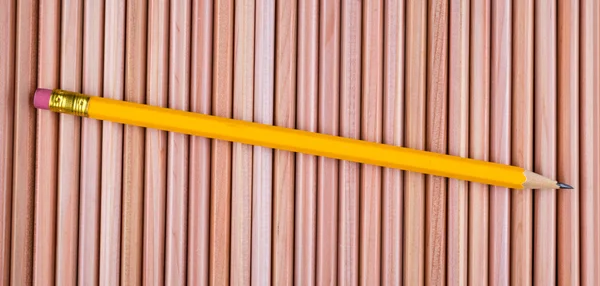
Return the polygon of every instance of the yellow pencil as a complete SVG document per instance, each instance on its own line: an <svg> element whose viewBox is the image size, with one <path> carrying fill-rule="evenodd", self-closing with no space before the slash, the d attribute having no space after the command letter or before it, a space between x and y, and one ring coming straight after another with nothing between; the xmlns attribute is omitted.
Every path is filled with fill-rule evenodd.
<svg viewBox="0 0 600 286"><path fill-rule="evenodd" d="M93 96L61 90L38 89L34 96L34 106L39 109L125 124L168 131L209 138L242 143L362 163L451 178L516 189L572 189L572 187L519 167L406 148L311 132L207 115Z"/></svg>

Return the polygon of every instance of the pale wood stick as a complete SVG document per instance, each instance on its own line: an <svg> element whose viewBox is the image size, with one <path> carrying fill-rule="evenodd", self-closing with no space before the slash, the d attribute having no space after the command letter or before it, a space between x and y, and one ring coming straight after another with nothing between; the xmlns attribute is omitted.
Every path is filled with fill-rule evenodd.
<svg viewBox="0 0 600 286"><path fill-rule="evenodd" d="M11 228L12 206L12 179L13 173L19 170L13 170L13 133L15 94L15 29L16 7L15 2L11 1L0 1L0 6L3 7L0 11L0 38L6 39L0 42L0 111L1 115L0 132L0 171L0 285L9 285L10 279L11 255Z"/></svg>
<svg viewBox="0 0 600 286"><path fill-rule="evenodd" d="M126 125L124 129L123 170L123 192L122 196L123 202L121 250L122 254L121 269L121 285L138 285L142 283L143 206L144 200L143 188L144 184L144 176L145 132L143 128ZM127 5L125 67L125 101L141 103L146 103L146 82L147 18L147 1L129 1Z"/></svg>
<svg viewBox="0 0 600 286"><path fill-rule="evenodd" d="M179 133L169 132L167 142L167 190L165 254L165 284L174 285L180 285L185 284L187 276L187 236L188 192L189 136ZM177 110L189 110L190 55L191 27L191 16L192 9L190 0L184 1L173 1L170 8L169 35L169 90L168 107Z"/></svg>
<svg viewBox="0 0 600 286"><path fill-rule="evenodd" d="M362 64L361 103L361 139L367 141L381 143L382 139L383 63L383 0L365 2L363 8ZM376 285L380 283L381 239L381 190L382 168L377 166L362 164L361 168L360 187L360 217L359 223L360 227L359 278L359 284Z"/></svg>
<svg viewBox="0 0 600 286"><path fill-rule="evenodd" d="M427 3L423 1L411 0L406 2L406 56L405 123L405 147L425 150L426 123L426 91L427 11ZM411 172L406 172L404 189L405 187L404 202L405 206L404 221L405 234L404 241L404 259L403 264L404 284L415 285L425 283L425 191L425 178L422 174Z"/></svg>
<svg viewBox="0 0 600 286"><path fill-rule="evenodd" d="M593 169L595 170L592 176L594 180L593 188L596 189L600 182L600 113L600 58L600 3L597 1L594 2L594 22L593 26L595 31L593 46L595 48L593 57L594 61L594 76L593 80L594 84L594 120L592 125L594 126L594 145L595 147L592 154L594 163ZM600 273L600 194L596 191L594 194L594 223L594 245L595 273ZM600 280L600 274L596 274L596 278Z"/></svg>
<svg viewBox="0 0 600 286"><path fill-rule="evenodd" d="M404 79L405 21L405 6L404 1L394 1L385 1L384 18L384 49L383 124L383 143L398 146L403 145L404 135ZM402 224L403 214L403 172L399 170L384 167L382 176L382 240L381 285L400 285L402 278L403 228Z"/></svg>
<svg viewBox="0 0 600 286"><path fill-rule="evenodd" d="M167 132L153 129L146 129L145 146L144 213L143 272L142 283L149 285L160 285L164 283L165 259L165 230L166 200ZM169 18L169 2L155 0L148 2L148 29L147 64L147 91L146 104L164 107L168 106L167 102L168 90L168 76Z"/></svg>
<svg viewBox="0 0 600 286"><path fill-rule="evenodd" d="M224 285L229 284L230 266L229 267L230 251L231 194L231 187L232 151L230 142L213 139L211 159L211 196L210 239L209 284L214 285ZM233 67L234 37L234 0L221 0L215 2L214 12L213 57L213 68L212 113L217 116L232 118Z"/></svg>
<svg viewBox="0 0 600 286"><path fill-rule="evenodd" d="M111 122L103 122L102 145L101 201L100 250L100 262L99 283L115 285L119 283L120 277L120 266L121 256L120 252L121 226L122 157L123 137L123 125ZM124 96L125 40L125 23L126 7L116 0L106 1L105 20L104 65L104 84L103 93L104 97L122 100Z"/></svg>
<svg viewBox="0 0 600 286"><path fill-rule="evenodd" d="M316 219L317 157L312 155L302 154L296 154L296 166L295 239L294 283L301 285L315 281ZM298 1L298 51L297 108L296 112L297 116L296 129L317 132L318 54L318 17L319 13L318 0Z"/></svg>
<svg viewBox="0 0 600 286"><path fill-rule="evenodd" d="M357 1L343 1L341 11L341 34L340 77L340 136L356 139L360 139L361 75L361 38L362 10L361 3ZM340 161L339 192L339 216L338 220L339 226L338 253L338 280L340 285L358 285L359 267L359 209L360 205L359 194L360 165L354 162Z"/></svg>
<svg viewBox="0 0 600 286"><path fill-rule="evenodd" d="M275 149L274 154L273 203L272 232L272 285L293 285L294 237L294 206L295 184L295 153ZM276 6L276 28L275 99L275 125L291 128L295 128L296 116L296 78L297 24L297 0L279 2Z"/></svg>
<svg viewBox="0 0 600 286"><path fill-rule="evenodd" d="M77 268L79 201L80 132L81 118L60 114L59 119L58 166L58 178L56 216L56 256L55 283L59 285L75 285L77 281ZM83 15L83 1L62 1L61 17L60 88L77 92L81 92L82 45Z"/></svg>
<svg viewBox="0 0 600 286"><path fill-rule="evenodd" d="M513 71L512 75L513 83L512 91L513 95L512 102L512 164L528 169L533 168L533 57L534 9L533 0L514 1L512 30L513 34L512 46L513 52ZM513 190L511 196L511 215L510 245L511 249L510 256L511 262L510 279L511 285L532 285L532 279L533 247L532 243L533 227L533 192L529 189L523 190Z"/></svg>
<svg viewBox="0 0 600 286"><path fill-rule="evenodd" d="M125 100L130 102L145 103L146 83L146 77L147 23L147 3L143 2L128 2L127 7L126 33L127 35L126 43L125 84ZM144 182L144 150L143 146L145 141L143 129L132 126L125 126L124 131L124 147L123 186L127 190L124 195L136 200L142 194ZM139 204L136 202L124 202L123 210L129 217L129 209L140 207L128 204Z"/></svg>
<svg viewBox="0 0 600 286"><path fill-rule="evenodd" d="M252 156L253 146L235 142L233 143L232 166L231 238L231 264L230 279L232 284L241 285L250 285L251 246L252 200ZM253 121L254 68L254 43L255 5L254 1L235 2L234 68L233 97L233 118L248 121Z"/></svg>
<svg viewBox="0 0 600 286"><path fill-rule="evenodd" d="M251 280L251 285L271 285L271 254L272 209L273 173L273 149L253 146L252 197ZM255 54L254 103L254 121L265 124L273 125L275 68L275 16L276 2L272 0L261 0L256 2Z"/></svg>
<svg viewBox="0 0 600 286"><path fill-rule="evenodd" d="M472 2L471 14L470 81L470 140L469 144L470 150L469 157L487 161L489 157L489 118L490 64L490 0L476 0ZM469 257L468 284L478 285L488 283L488 263L489 199L488 186L471 182L469 196Z"/></svg>
<svg viewBox="0 0 600 286"><path fill-rule="evenodd" d="M542 176L556 177L556 101L557 43L556 22L557 8L555 2L538 0L535 3L535 19L534 46L535 50L534 67L535 76L534 81L534 137L534 171ZM556 190L537 190L534 199L534 258L533 283L537 285L555 285L556 273Z"/></svg>
<svg viewBox="0 0 600 286"><path fill-rule="evenodd" d="M210 155L210 147L212 140L193 135L190 139L190 165L189 188L189 210L187 266L187 283L191 285L204 285L208 283L209 263L208 256L210 251L209 247L210 195ZM193 1L192 21L191 74L190 101L190 111L211 115L212 60L213 1L204 1Z"/></svg>
<svg viewBox="0 0 600 286"><path fill-rule="evenodd" d="M579 204L579 157L575 154L579 154L579 69L579 1L559 1L558 14L558 82L558 103L557 114L558 129L557 180L562 181L567 181L575 190L558 192L557 227L558 231L557 268L558 275L557 279L558 285L580 285L580 259Z"/></svg>
<svg viewBox="0 0 600 286"><path fill-rule="evenodd" d="M449 23L450 27L449 46L449 86L448 119L449 123L448 142L448 153L455 156L468 157L469 145L469 70L470 60L469 55L470 49L469 45L470 23L470 1L464 0L450 0L450 16ZM447 285L466 285L467 281L468 259L467 261L468 245L468 200L469 182L452 179L448 181L447 258Z"/></svg>
<svg viewBox="0 0 600 286"><path fill-rule="evenodd" d="M11 273L11 284L25 285L30 283L39 284L55 281L56 225L57 166L58 158L58 115L37 110L37 128L34 135L35 123L35 112L32 108L30 99L36 84L25 80L33 77L36 65L34 55L39 52L37 59L38 63L37 87L48 88L57 88L59 83L60 39L60 1L49 1L22 1L17 4L17 41L15 66L16 70L14 150L14 169L20 171L14 173L13 190L21 190L13 195L13 236L12 265L21 268L18 273ZM22 280L31 278L22 271L31 271L25 261L18 261L24 258L29 261L30 257L22 257L24 248L33 248L33 281ZM30 156L35 155L35 203L33 199L34 159ZM35 222L28 222L27 218L32 217L29 211L35 208ZM35 238L32 246L27 239L32 239L35 232ZM31 33L39 29L39 36ZM31 223L32 229L28 229ZM37 47L37 51L32 48Z"/></svg>
<svg viewBox="0 0 600 286"><path fill-rule="evenodd" d="M93 285L99 282L100 202L101 134L101 125L100 121L82 117L81 142L80 199L79 220L78 272L77 277L79 285ZM103 83L103 57L104 1L85 1L84 6L83 59L82 92L86 94L101 96Z"/></svg>
<svg viewBox="0 0 600 286"><path fill-rule="evenodd" d="M580 135L581 140L579 154L580 213L581 237L581 275L580 279L582 285L594 285L600 275L596 272L595 241L594 243L595 229L599 227L594 221L594 204L595 172L594 160L590 159L590 154L594 154L595 143L593 137L594 131L594 99L596 95L594 88L597 69L594 62L595 54L594 45L595 31L594 20L596 16L593 8L596 1L588 0L581 2L581 14L580 73L580 84L579 113Z"/></svg>
<svg viewBox="0 0 600 286"><path fill-rule="evenodd" d="M427 116L426 120L427 128L426 150L444 154L447 152L447 123L448 119L447 108L448 93L447 89L448 85L448 0L430 0L428 4L427 77L427 105L426 110ZM425 201L426 199L425 242L425 284L432 285L443 284L446 273L446 178L428 175L426 178Z"/></svg>
<svg viewBox="0 0 600 286"><path fill-rule="evenodd" d="M340 37L340 14L341 3L334 1L322 1L320 5L319 18L320 23L319 32L319 79L318 132L326 134L339 135L339 81ZM324 285L334 283L337 279L337 247L338 199L338 170L339 160L322 157L318 157L318 166L317 217L316 284Z"/></svg>
<svg viewBox="0 0 600 286"><path fill-rule="evenodd" d="M491 29L491 83L490 106L490 161L506 164L511 164L511 114L512 110L511 99L512 41L511 25L512 17L511 12L512 0L493 1L491 9L492 18ZM507 188L491 186L489 197L490 214L489 247L489 285L509 285L510 249L510 194Z"/></svg>

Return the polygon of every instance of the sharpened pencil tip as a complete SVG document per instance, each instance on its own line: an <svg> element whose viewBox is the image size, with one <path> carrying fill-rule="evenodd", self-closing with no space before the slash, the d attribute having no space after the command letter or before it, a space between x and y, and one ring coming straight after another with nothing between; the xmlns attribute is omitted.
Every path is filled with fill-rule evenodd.
<svg viewBox="0 0 600 286"><path fill-rule="evenodd" d="M573 187L567 184L561 183L560 182L556 184L562 189L573 189Z"/></svg>

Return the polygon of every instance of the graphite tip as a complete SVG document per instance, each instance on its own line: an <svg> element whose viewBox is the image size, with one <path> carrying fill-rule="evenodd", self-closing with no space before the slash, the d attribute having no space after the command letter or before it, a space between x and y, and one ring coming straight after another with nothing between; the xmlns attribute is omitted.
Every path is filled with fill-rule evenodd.
<svg viewBox="0 0 600 286"><path fill-rule="evenodd" d="M562 189L573 189L573 187L567 184L562 183L558 182L557 185Z"/></svg>

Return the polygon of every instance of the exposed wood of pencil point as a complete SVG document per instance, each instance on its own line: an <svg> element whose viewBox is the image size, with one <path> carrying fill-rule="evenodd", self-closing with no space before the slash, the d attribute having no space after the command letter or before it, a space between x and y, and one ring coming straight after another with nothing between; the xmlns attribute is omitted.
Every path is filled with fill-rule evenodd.
<svg viewBox="0 0 600 286"><path fill-rule="evenodd" d="M558 182L545 177L533 172L529 171L525 171L524 174L527 180L523 184L524 189L574 189L570 185L563 183Z"/></svg>
<svg viewBox="0 0 600 286"><path fill-rule="evenodd" d="M69 91L38 89L34 97L34 104L36 108L119 123L175 132L277 149L362 163L451 178L516 189L573 189L569 185L555 181L530 171L518 167L401 147L305 131L195 113L99 97L94 97Z"/></svg>

